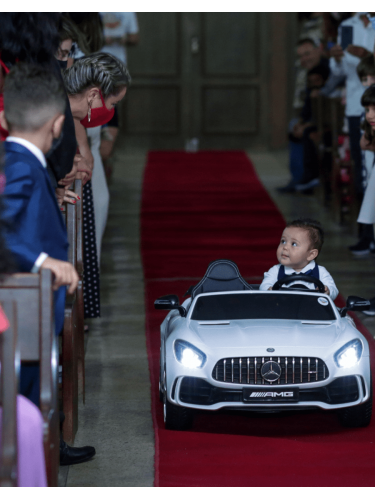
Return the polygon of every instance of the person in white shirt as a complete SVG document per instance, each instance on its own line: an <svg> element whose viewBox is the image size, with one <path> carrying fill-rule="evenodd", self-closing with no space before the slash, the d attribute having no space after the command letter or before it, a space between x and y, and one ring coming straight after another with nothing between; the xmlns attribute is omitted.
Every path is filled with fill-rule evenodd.
<svg viewBox="0 0 375 500"><path fill-rule="evenodd" d="M365 13L359 12L342 22L339 27L338 44L333 47L330 52L330 68L332 73L337 76L346 76L346 103L345 114L348 119L351 156L355 164L355 184L357 192L361 197L363 192L362 177L362 159L361 150L359 145L361 136L360 131L360 117L362 113L361 99L363 92L363 88L357 73L356 69L361 58L372 52L374 46L375 36L375 32ZM353 34L352 42L344 51L341 46L342 38L342 27L351 27Z"/></svg>
<svg viewBox="0 0 375 500"><path fill-rule="evenodd" d="M126 64L127 62L126 46L136 45L139 41L139 31L136 13L132 12L101 12L100 14L102 18L104 29L105 46L100 50L113 55Z"/></svg>
<svg viewBox="0 0 375 500"><path fill-rule="evenodd" d="M272 290L273 285L278 281L286 276L296 275L296 281L283 286L292 287L295 285L302 284L308 288L315 289L317 285L303 281L298 281L298 275L312 276L320 280L325 285L325 293L335 300L338 294L338 290L332 277L326 269L322 266L318 266L315 261L321 250L324 240L324 232L319 222L308 218L302 218L291 222L287 225L282 234L281 240L276 253L279 264L274 266L264 273L264 278L260 286L260 290Z"/></svg>

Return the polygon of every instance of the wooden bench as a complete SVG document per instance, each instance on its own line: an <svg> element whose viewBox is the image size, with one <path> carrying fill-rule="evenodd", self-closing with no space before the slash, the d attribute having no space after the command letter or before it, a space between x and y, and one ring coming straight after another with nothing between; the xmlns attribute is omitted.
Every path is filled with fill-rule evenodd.
<svg viewBox="0 0 375 500"><path fill-rule="evenodd" d="M10 323L10 327L4 332L0 332L0 407L2 407L2 420L1 435L0 458L0 486L4 487L17 486L18 482L17 439L17 400L19 368L17 345L17 328L13 326L16 325L16 306L14 301L3 300L1 306Z"/></svg>
<svg viewBox="0 0 375 500"><path fill-rule="evenodd" d="M57 486L59 462L59 423L58 400L58 344L54 326L54 313L52 283L52 272L43 268L39 274L20 273L4 277L0 287L0 302L13 301L16 306L16 318L12 323L16 325L17 345L21 362L38 362L40 367L40 410L42 414L44 426L44 448L46 463L48 486Z"/></svg>
<svg viewBox="0 0 375 500"><path fill-rule="evenodd" d="M83 294L83 236L82 193L82 180L76 180L73 189L81 197L74 205L68 203L64 208L64 212L69 244L68 260L76 269L79 276L79 282L76 292L71 296L66 297L64 328L62 341L63 389L62 393L65 418L63 426L64 440L72 445L78 428L78 395L82 397L84 403L85 392L84 387L85 383L84 374L84 317Z"/></svg>
<svg viewBox="0 0 375 500"><path fill-rule="evenodd" d="M324 205L328 205L331 198L331 194L332 158L333 153L332 142L332 130L331 107L331 103L332 99L323 96L319 96L311 99L313 120L317 127L318 144L319 174L321 186L322 200Z"/></svg>
<svg viewBox="0 0 375 500"><path fill-rule="evenodd" d="M341 224L349 219L350 223L355 223L358 213L358 208L356 192L354 180L354 163L351 159L345 160L340 157L339 150L339 136L344 137L348 135L343 132L345 113L345 109L341 102L341 99L331 99L331 118L332 140L332 174L331 178L332 186L332 204L333 214L335 221Z"/></svg>

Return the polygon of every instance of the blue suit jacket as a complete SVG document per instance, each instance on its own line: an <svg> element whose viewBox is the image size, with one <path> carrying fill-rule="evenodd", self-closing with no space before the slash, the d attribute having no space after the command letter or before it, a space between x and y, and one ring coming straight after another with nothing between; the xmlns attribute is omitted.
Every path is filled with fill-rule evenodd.
<svg viewBox="0 0 375 500"><path fill-rule="evenodd" d="M50 257L64 261L68 261L68 244L66 228L47 171L36 157L26 147L14 142L5 142L6 159L5 168L6 184L4 194L4 205L3 218L8 226L5 233L6 242L16 261L19 271L24 272L30 272L41 252L47 253ZM55 305L55 319L56 335L63 329L66 287L61 287L54 293Z"/></svg>

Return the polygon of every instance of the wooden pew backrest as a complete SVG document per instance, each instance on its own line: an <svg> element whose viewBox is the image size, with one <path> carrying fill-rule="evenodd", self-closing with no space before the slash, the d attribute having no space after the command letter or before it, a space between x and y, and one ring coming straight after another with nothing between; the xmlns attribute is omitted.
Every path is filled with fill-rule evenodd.
<svg viewBox="0 0 375 500"><path fill-rule="evenodd" d="M1 441L0 452L0 487L17 486L18 467L17 464L17 402L19 367L19 359L17 347L17 328L16 323L17 311L15 301L3 300L0 304L4 312L8 319L10 326L6 331L0 333L0 405L2 409Z"/></svg>

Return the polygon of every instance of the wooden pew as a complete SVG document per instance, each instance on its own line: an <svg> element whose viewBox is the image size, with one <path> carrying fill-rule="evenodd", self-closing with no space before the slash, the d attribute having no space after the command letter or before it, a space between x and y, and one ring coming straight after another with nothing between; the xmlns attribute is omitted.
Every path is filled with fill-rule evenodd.
<svg viewBox="0 0 375 500"><path fill-rule="evenodd" d="M62 337L62 388L63 410L65 415L65 419L63 425L63 432L64 440L71 446L74 442L75 435L78 429L78 330L77 307L77 295L76 292L72 295L67 295L65 306L65 312L64 325ZM76 268L76 207L68 203L64 211L69 243L68 260Z"/></svg>
<svg viewBox="0 0 375 500"><path fill-rule="evenodd" d="M351 223L355 222L358 212L358 206L356 200L356 196L354 178L354 164L352 160L347 161L340 158L339 151L339 136L344 136L343 130L345 113L345 109L341 102L341 99L331 99L331 118L332 140L333 150L331 183L332 181L332 204L333 214L335 221L341 224L348 218Z"/></svg>
<svg viewBox="0 0 375 500"><path fill-rule="evenodd" d="M333 152L332 145L332 134L331 111L331 103L332 99L323 96L319 96L311 99L313 120L317 127L318 131L318 143L317 143L319 163L319 174L322 191L322 196L324 205L328 205L331 195L332 156Z"/></svg>
<svg viewBox="0 0 375 500"><path fill-rule="evenodd" d="M10 323L10 327L4 332L0 332L0 407L2 407L2 422L1 435L0 458L0 486L4 487L17 486L18 472L17 449L17 402L19 367L19 360L17 346L16 306L13 301L3 300L1 306Z"/></svg>
<svg viewBox="0 0 375 500"><path fill-rule="evenodd" d="M0 287L0 303L11 299L16 305L16 319L12 324L17 326L17 344L21 362L39 362L40 368L40 407L44 424L44 448L46 463L48 486L57 486L59 462L59 423L58 400L58 345L55 333L52 282L52 272L43 268L39 274L20 273L4 277Z"/></svg>
<svg viewBox="0 0 375 500"><path fill-rule="evenodd" d="M63 426L64 438L69 444L73 444L78 425L78 395L85 401L84 334L83 276L83 225L82 202L82 180L76 180L72 189L81 197L74 205L66 204L64 211L69 244L68 260L76 269L79 276L79 283L76 291L72 296L68 296L66 302L64 327L62 343L63 371L63 404L65 419Z"/></svg>

